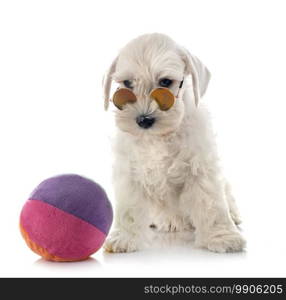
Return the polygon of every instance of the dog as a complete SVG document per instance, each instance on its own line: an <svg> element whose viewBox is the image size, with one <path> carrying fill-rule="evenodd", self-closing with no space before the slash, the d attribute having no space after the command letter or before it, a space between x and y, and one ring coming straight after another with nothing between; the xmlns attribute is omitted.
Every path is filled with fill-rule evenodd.
<svg viewBox="0 0 286 300"><path fill-rule="evenodd" d="M241 222L238 210L228 182L224 178L220 168L216 145L208 111L203 103L199 103L206 91L210 78L210 72L196 56L190 54L188 50L174 42L170 37L159 33L141 35L126 45L112 63L103 80L105 110L113 101L115 110L115 122L118 129L114 145L114 166L113 177L116 201L115 220L113 230L104 244L105 250L109 252L130 252L150 247L152 233L157 232L179 232L194 229L195 245L219 253L242 251L245 247L246 243L237 226ZM110 93L113 80L118 83L118 89L111 98Z"/></svg>

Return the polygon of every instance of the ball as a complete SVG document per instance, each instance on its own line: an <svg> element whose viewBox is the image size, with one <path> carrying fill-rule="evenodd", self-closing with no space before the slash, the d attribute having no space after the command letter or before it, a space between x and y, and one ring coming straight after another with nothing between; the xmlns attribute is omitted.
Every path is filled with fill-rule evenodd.
<svg viewBox="0 0 286 300"><path fill-rule="evenodd" d="M27 200L20 214L20 229L23 237L29 247L35 252L47 260L58 261L77 261L86 259L101 247L110 229L113 217L112 207L104 190L100 185L91 180L75 174L68 174L54 177L45 180L38 185Z"/></svg>

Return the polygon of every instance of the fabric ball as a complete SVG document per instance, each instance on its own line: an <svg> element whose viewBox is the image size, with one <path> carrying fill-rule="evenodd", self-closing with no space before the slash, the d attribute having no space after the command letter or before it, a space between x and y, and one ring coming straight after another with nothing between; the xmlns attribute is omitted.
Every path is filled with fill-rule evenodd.
<svg viewBox="0 0 286 300"><path fill-rule="evenodd" d="M87 259L90 255L94 253L102 246L111 226L113 217L112 207L104 190L100 185L91 180L75 174L68 174L50 178L42 182L32 193L22 209L20 217L20 227L22 235L30 248L45 259L55 261L77 261Z"/></svg>

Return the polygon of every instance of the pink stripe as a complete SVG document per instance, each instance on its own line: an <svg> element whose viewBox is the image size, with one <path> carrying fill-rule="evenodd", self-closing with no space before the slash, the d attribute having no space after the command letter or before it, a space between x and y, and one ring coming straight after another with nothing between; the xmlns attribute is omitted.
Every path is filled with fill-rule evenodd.
<svg viewBox="0 0 286 300"><path fill-rule="evenodd" d="M24 206L20 218L20 222L24 229L28 234L31 240L40 246L46 249L50 254L69 259L74 259L87 257L98 250L102 245L106 237L104 233L103 233L94 226L78 218L44 202L36 200L28 200Z"/></svg>

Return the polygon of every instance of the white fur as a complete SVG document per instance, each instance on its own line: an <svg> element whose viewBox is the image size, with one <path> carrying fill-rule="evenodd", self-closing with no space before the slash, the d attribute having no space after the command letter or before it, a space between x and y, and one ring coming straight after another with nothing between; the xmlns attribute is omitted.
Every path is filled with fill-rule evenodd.
<svg viewBox="0 0 286 300"><path fill-rule="evenodd" d="M240 221L236 205L229 186L221 174L214 136L207 110L203 104L196 106L206 90L210 76L209 71L199 60L166 36L158 33L140 36L126 45L112 64L105 79L105 107L108 107L111 80L116 80L121 87L124 80L132 80L134 86L133 90L138 99L136 103L127 105L123 110L116 109L116 122L118 130L114 148L115 157L114 172L114 181L116 201L116 209L114 229L105 243L105 249L110 252L128 252L137 250L150 245L153 233L157 231L179 231L195 229L195 245L217 252L242 251L246 243L236 226ZM166 77L175 81L170 89L177 95L180 81L185 78L183 87L173 107L167 111L161 111L155 101L151 101L148 95L152 89L158 86L159 79ZM148 113L157 119L150 129L140 129L135 120L141 113Z"/></svg>

